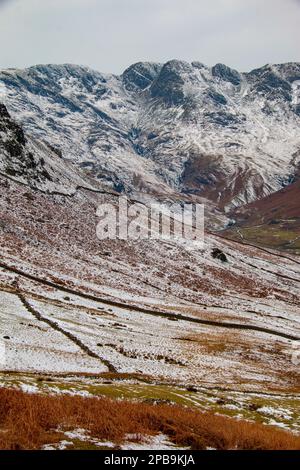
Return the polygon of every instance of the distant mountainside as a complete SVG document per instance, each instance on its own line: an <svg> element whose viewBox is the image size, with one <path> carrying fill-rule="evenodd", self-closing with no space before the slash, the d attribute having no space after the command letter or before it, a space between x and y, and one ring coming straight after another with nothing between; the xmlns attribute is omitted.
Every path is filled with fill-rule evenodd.
<svg viewBox="0 0 300 470"><path fill-rule="evenodd" d="M32 188L47 192L60 192L63 194L71 194L75 191L77 186L86 184L85 179L81 178L77 168L72 168L73 165L63 160L60 151L51 146L50 144L42 141L37 141L33 138L25 134L22 127L13 120L4 105L0 103L0 174L6 177L28 185Z"/></svg>
<svg viewBox="0 0 300 470"><path fill-rule="evenodd" d="M230 213L236 224L224 232L226 236L240 240L246 241L278 249L283 249L292 253L300 254L300 181L298 178L295 182L279 191L247 205L237 208Z"/></svg>
<svg viewBox="0 0 300 470"><path fill-rule="evenodd" d="M299 219L298 223L300 224L300 179L285 188L271 195L236 210L235 213L241 217L244 217L245 222L257 222L273 224L275 225L281 221L288 220Z"/></svg>
<svg viewBox="0 0 300 470"><path fill-rule="evenodd" d="M173 60L165 64L139 63L132 65L120 76L102 74L86 68L73 65L41 65L22 70L11 69L0 72L0 101L4 102L12 116L22 125L29 140L52 150L50 159L57 169L58 162L72 166L78 178L88 179L94 188L107 184L116 191L134 195L141 193L156 197L205 198L227 212L234 208L257 200L281 189L295 179L300 163L300 63L292 63L265 66L249 73L240 73L222 64L210 68L198 62L189 63ZM61 154L60 159L53 154Z"/></svg>

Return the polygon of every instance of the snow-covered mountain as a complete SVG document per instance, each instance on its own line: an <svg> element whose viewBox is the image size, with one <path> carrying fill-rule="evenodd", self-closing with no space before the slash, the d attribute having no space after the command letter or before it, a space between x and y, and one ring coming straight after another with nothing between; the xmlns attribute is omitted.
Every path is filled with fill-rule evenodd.
<svg viewBox="0 0 300 470"><path fill-rule="evenodd" d="M189 63L173 60L165 64L139 63L132 65L120 76L102 74L84 67L72 65L41 65L22 70L11 69L0 72L0 98L14 118L23 126L27 135L40 143L46 143L62 154L62 161L77 165L84 177L92 177L94 188L104 182L119 192L126 191L132 194L140 192L158 195L189 195L205 197L226 209L248 203L278 190L293 180L300 161L300 63L268 65L248 73L240 73L222 64L210 68L198 62Z"/></svg>
<svg viewBox="0 0 300 470"><path fill-rule="evenodd" d="M73 194L78 187L90 187L87 178L80 175L80 171L69 162L66 162L59 151L46 142L38 141L24 134L23 128L12 119L5 106L0 102L0 174L9 179L14 180L27 185L34 189L50 193Z"/></svg>
<svg viewBox="0 0 300 470"><path fill-rule="evenodd" d="M257 420L299 432L299 365L292 359L297 356L300 333L298 233L299 229L299 104L300 63L268 67L243 75L219 64L211 69L200 64L172 61L165 64L135 64L120 77L104 75L78 66L38 66L23 71L11 70L0 72L0 112L0 347L5 351L5 362L0 364L0 379L2 386L40 393L102 396L181 404L249 420ZM205 199L209 222L206 228L224 224L232 217L240 222L229 231L216 234L206 230L203 246L175 237L156 239L102 240L97 237L100 204L109 204L115 214L123 191L129 195L130 204L137 200L196 201ZM260 243L265 247L253 246L266 239L266 225L280 244ZM288 254L274 251L277 246L289 250ZM149 227L148 212L142 225ZM292 236L287 235L286 226L292 227ZM170 225L162 216L161 224Z"/></svg>

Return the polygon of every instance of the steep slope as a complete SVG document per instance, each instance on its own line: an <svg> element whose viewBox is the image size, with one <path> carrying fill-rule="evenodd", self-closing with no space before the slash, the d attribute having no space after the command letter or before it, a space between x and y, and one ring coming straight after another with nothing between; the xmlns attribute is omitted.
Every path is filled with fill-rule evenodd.
<svg viewBox="0 0 300 470"><path fill-rule="evenodd" d="M13 120L4 105L0 103L0 173L8 178L28 185L33 188L48 192L60 192L63 194L73 194L76 190L77 186L82 185L89 186L88 178L81 179L79 170L72 167L72 164L67 162L63 159L60 151L52 146L48 143L39 142L32 138L25 135L22 127Z"/></svg>
<svg viewBox="0 0 300 470"><path fill-rule="evenodd" d="M0 73L0 97L31 137L49 143L61 151L65 160L73 162L97 183L103 182L119 192L148 193L155 196L174 197L181 195L206 198L225 210L248 203L281 189L293 179L300 158L299 149L300 64L294 63L266 66L248 73L240 73L221 64L210 68L198 62L188 63L174 60L163 64L141 63L132 65L121 76L105 75L83 67L68 65L59 66L51 65L38 66L23 70L5 70Z"/></svg>
<svg viewBox="0 0 300 470"><path fill-rule="evenodd" d="M5 337L7 360L5 369L26 372L84 372L97 373L114 370L120 373L142 373L178 384L183 383L212 386L224 386L237 390L293 390L300 384L297 366L291 362L292 346L300 337L299 318L299 297L300 265L295 261L207 234L203 249L190 250L177 240L114 241L97 239L96 230L98 220L94 210L100 202L117 205L119 196L80 190L72 198L54 194L48 194L0 177L1 252L0 275L0 339ZM212 254L217 249L226 255L226 262Z"/></svg>
<svg viewBox="0 0 300 470"><path fill-rule="evenodd" d="M285 188L267 197L238 209L234 213L237 217L244 218L247 222L254 223L271 223L275 224L281 220L294 220L296 226L300 224L300 181L293 183Z"/></svg>
<svg viewBox="0 0 300 470"><path fill-rule="evenodd" d="M235 221L235 225L224 232L225 235L240 240L248 241L254 243L285 250L300 254L300 181L298 180L285 188L262 199L232 211L231 216Z"/></svg>

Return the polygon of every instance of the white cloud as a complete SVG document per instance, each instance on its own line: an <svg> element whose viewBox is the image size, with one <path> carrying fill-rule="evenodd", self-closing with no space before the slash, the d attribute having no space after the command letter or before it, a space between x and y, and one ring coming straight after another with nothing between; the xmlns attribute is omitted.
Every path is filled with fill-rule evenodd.
<svg viewBox="0 0 300 470"><path fill-rule="evenodd" d="M268 62L300 61L299 53L300 33L299 25L300 17L300 0L211 0L108 0L0 0L1 11L0 20L0 44L8 44L7 49L1 47L1 67L17 66L21 67L37 63L56 63L69 62L85 64L102 71L119 73L128 65L139 60L165 61L171 58L190 60L199 60L210 65L221 61L241 70L248 70Z"/></svg>

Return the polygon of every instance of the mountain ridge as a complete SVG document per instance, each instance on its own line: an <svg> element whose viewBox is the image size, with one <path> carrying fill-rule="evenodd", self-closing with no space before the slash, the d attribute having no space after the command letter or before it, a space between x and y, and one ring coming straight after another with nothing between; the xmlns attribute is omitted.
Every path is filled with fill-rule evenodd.
<svg viewBox="0 0 300 470"><path fill-rule="evenodd" d="M147 194L151 196L203 198L226 212L233 208L247 204L280 190L292 181L300 163L298 130L300 122L300 63L266 65L246 73L241 73L223 64L208 67L200 62L172 60L165 63L139 62L130 66L119 76L97 72L87 67L70 64L34 66L24 70L12 69L0 71L0 101L4 102L12 115L24 128L27 135L39 141L44 141L61 152L64 160L68 161L96 185L110 185L114 190L132 195Z"/></svg>

